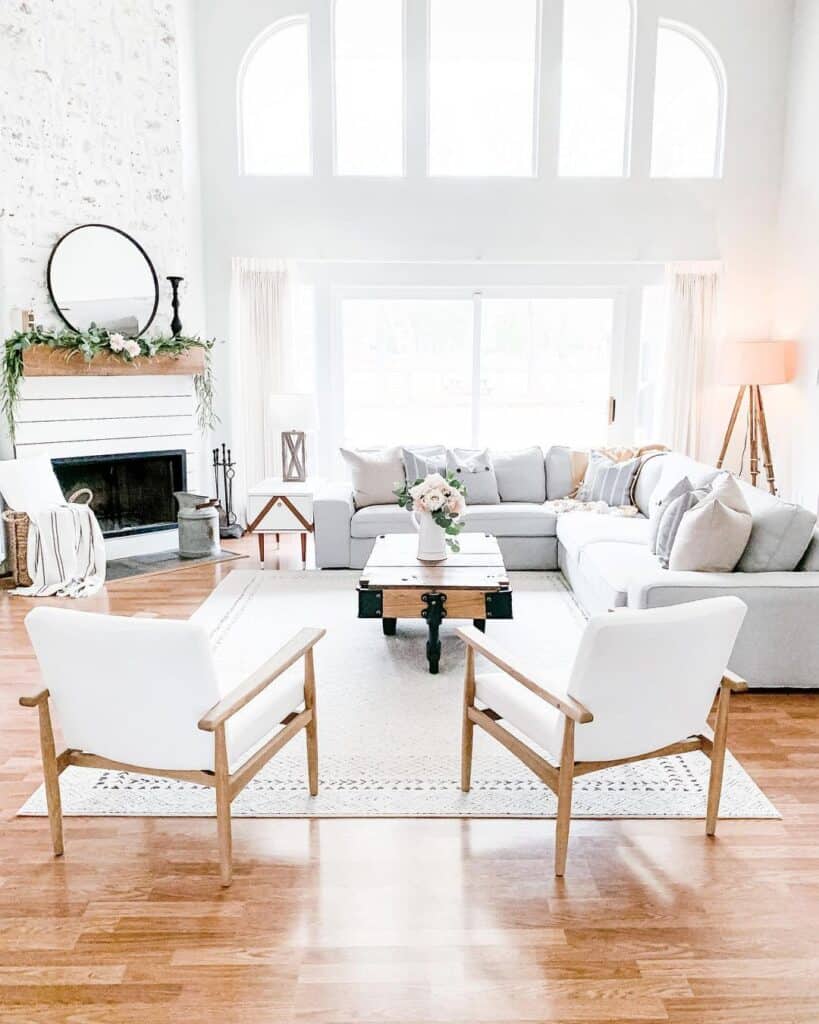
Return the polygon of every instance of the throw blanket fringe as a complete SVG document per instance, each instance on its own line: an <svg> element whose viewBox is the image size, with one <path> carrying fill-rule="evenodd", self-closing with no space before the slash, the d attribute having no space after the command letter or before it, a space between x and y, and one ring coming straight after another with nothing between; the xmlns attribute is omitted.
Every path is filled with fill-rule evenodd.
<svg viewBox="0 0 819 1024"><path fill-rule="evenodd" d="M30 522L28 542L28 572L33 582L31 587L18 587L11 592L19 596L38 597L55 596L76 598L92 596L98 592L104 584L106 571L105 547L101 531L95 515L88 505L78 504L52 505Z"/></svg>

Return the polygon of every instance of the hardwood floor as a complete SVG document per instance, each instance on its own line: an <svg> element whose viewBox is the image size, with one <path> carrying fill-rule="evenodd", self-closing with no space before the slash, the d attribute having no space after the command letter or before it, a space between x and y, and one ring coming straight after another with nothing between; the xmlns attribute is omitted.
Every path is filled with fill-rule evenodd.
<svg viewBox="0 0 819 1024"><path fill-rule="evenodd" d="M716 840L705 840L703 821L581 821L573 823L568 872L560 881L552 876L554 822L455 820L237 820L234 824L234 884L220 889L214 820L65 819L66 856L53 860L46 819L16 819L16 810L40 782L36 713L16 707L17 696L38 678L21 622L31 602L0 597L0 1021L87 1024L421 1022L583 1022L669 1021L690 1024L803 1024L819 1020L819 695L749 694L733 699L730 746L784 814L783 821L720 822ZM252 559L117 583L81 608L186 617L226 573L258 562ZM297 538L283 538L285 567L299 567Z"/></svg>

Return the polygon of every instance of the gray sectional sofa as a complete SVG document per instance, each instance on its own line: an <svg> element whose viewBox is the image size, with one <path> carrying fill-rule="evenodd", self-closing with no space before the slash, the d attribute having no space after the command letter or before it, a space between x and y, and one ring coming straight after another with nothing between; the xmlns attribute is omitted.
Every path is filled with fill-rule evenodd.
<svg viewBox="0 0 819 1024"><path fill-rule="evenodd" d="M716 469L674 452L646 457L634 488L634 501L640 513L632 518L586 512L556 512L543 502L566 497L573 486L569 450L555 445L541 459L496 457L500 504L468 506L465 530L496 535L508 569L538 571L560 569L582 607L591 615L622 607L648 608L664 606L731 593L743 598L749 609L730 666L756 687L819 687L819 535L813 514L742 483L742 490L753 516L753 553L743 557L739 571L728 573L675 572L662 568L650 548L651 517L657 503L677 480L686 475L695 486L714 476ZM349 482L325 485L314 501L316 561L319 568L362 568L379 534L414 532L407 512L394 505L376 505L356 510Z"/></svg>

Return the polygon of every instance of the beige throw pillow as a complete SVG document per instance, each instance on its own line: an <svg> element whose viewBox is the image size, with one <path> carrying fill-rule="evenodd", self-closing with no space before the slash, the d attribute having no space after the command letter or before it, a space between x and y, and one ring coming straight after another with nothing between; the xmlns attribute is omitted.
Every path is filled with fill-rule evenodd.
<svg viewBox="0 0 819 1024"><path fill-rule="evenodd" d="M397 504L397 496L393 493L394 489L402 485L405 479L401 448L394 447L380 450L356 450L340 449L341 454L351 470L355 506L359 508L375 505L390 504Z"/></svg>
<svg viewBox="0 0 819 1024"><path fill-rule="evenodd" d="M729 474L724 474L716 479L709 493L696 505L684 514L675 537L669 560L669 569L673 571L732 572L742 556L751 534L752 520L749 508L735 479Z"/></svg>

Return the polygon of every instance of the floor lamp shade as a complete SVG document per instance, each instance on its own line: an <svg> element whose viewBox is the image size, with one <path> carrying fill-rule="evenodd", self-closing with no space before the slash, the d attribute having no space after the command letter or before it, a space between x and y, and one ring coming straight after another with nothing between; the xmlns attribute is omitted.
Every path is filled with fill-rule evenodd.
<svg viewBox="0 0 819 1024"><path fill-rule="evenodd" d="M303 482L306 478L306 459L305 432L316 427L316 413L314 399L311 394L287 393L272 394L270 401L273 420L282 428L281 440L282 444L282 476L285 481L296 481Z"/></svg>
<svg viewBox="0 0 819 1024"><path fill-rule="evenodd" d="M739 386L716 467L721 468L747 391L749 399L747 422L751 482L755 487L759 474L759 449L761 445L763 461L768 487L772 495L777 492L761 385L783 384L793 379L795 373L796 347L793 342L779 341L760 341L758 342L732 343L724 348L720 373L722 382Z"/></svg>

